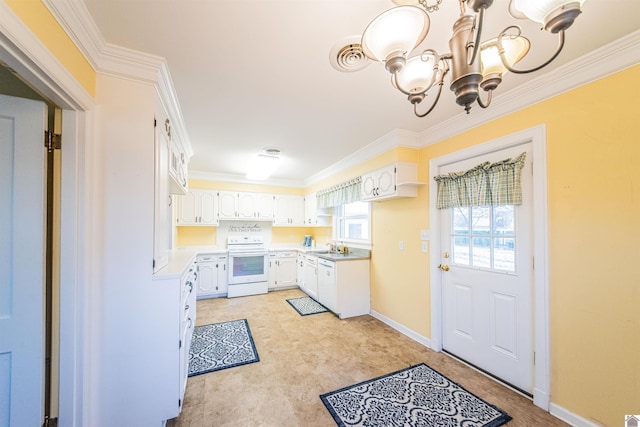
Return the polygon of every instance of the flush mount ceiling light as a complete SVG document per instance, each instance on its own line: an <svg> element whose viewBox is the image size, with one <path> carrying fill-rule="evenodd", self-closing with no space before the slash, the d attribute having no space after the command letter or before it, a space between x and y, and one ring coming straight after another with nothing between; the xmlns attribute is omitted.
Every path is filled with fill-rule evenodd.
<svg viewBox="0 0 640 427"><path fill-rule="evenodd" d="M522 36L521 27L514 25L505 28L496 38L481 42L485 13L494 0L458 0L461 15L454 23L449 45L451 52L440 54L432 49L426 49L420 54L409 57L412 51L426 38L430 24L428 13L437 11L442 0L429 4L429 0L393 0L398 6L383 12L368 25L363 34L361 44L363 52L370 60L382 62L391 74L392 85L407 96L417 117L423 117L430 113L438 103L445 77L451 72L450 89L454 92L457 104L464 107L468 114L474 102L484 109L490 105L493 91L502 81L503 75L508 72L522 74L534 72L550 64L563 49L565 40L564 31L569 28L580 13L584 0L510 0L509 13L513 18L530 20L541 24L547 32L558 35L558 45L551 57L540 65L530 69L521 70L513 67L529 52L530 41ZM418 106L426 97L429 91L436 86L434 99L430 107L424 112L418 112ZM488 93L485 102L480 97L480 88Z"/></svg>
<svg viewBox="0 0 640 427"><path fill-rule="evenodd" d="M273 148L267 148L250 160L247 175L246 173L246 178L250 180L265 180L278 169L281 163L281 159L279 156L280 150Z"/></svg>

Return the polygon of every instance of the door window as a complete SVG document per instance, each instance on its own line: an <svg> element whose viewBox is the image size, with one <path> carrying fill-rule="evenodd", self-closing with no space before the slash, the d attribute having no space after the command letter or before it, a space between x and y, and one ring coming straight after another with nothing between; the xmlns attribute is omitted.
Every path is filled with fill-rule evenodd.
<svg viewBox="0 0 640 427"><path fill-rule="evenodd" d="M453 255L453 263L458 266L479 268L502 272L516 273L515 254L515 210L513 205L499 206L459 207L451 208L452 227L451 244Z"/></svg>

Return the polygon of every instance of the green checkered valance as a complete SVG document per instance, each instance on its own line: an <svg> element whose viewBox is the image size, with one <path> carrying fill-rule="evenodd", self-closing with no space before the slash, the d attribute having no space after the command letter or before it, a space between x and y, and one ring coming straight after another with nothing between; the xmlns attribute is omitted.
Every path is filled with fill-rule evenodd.
<svg viewBox="0 0 640 427"><path fill-rule="evenodd" d="M322 190L317 192L317 200L318 208L328 208L354 202L361 200L361 186L362 180L361 175L352 179Z"/></svg>
<svg viewBox="0 0 640 427"><path fill-rule="evenodd" d="M461 172L454 172L434 177L438 185L437 194L437 209L443 209L454 207L483 206L516 205L522 204L522 193L520 180L521 172L525 162L526 152L522 152L518 157L494 163L486 162L478 165L471 169Z"/></svg>

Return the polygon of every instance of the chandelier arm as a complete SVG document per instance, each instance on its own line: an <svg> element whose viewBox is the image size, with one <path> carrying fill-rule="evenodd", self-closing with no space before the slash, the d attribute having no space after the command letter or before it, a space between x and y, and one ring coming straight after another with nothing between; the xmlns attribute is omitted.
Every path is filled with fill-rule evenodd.
<svg viewBox="0 0 640 427"><path fill-rule="evenodd" d="M488 95L486 103L481 100L480 95L479 93L478 95L477 102L480 107L484 109L488 108L490 106L492 98L492 94L493 90L490 90L486 92L488 92Z"/></svg>
<svg viewBox="0 0 640 427"><path fill-rule="evenodd" d="M423 113L418 113L417 108L417 103L414 104L414 113L417 117L422 118L426 116L431 113L437 104L439 100L442 90L443 84L443 80L441 80L438 83L439 86L438 91L433 103L427 111Z"/></svg>
<svg viewBox="0 0 640 427"><path fill-rule="evenodd" d="M480 50L481 39L484 22L485 7L481 7L478 15L474 21L474 28L476 36L472 46L473 50L471 54L471 58L468 61L468 65L472 65L476 59L477 55ZM479 23L476 29L476 24L479 19Z"/></svg>
<svg viewBox="0 0 640 427"><path fill-rule="evenodd" d="M505 55L505 51L502 45L502 39L505 34L509 29L514 28L518 29L518 37L521 33L520 27L516 26L510 26L503 30L498 37L497 41L499 53L502 63L507 70L513 73L518 74L525 74L537 71L545 67L553 61L559 55L563 48L565 43L565 31L563 30L559 31L558 45L556 50L554 54L547 61L540 65L536 67L530 69L524 70L520 70L512 68L508 62Z"/></svg>

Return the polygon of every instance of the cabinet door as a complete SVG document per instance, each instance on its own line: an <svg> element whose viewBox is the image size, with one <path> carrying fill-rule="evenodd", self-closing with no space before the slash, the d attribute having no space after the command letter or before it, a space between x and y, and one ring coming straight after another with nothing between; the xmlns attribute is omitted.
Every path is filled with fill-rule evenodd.
<svg viewBox="0 0 640 427"><path fill-rule="evenodd" d="M290 220L288 225L295 226L303 226L305 223L304 197L300 196L289 196L290 199L289 204L289 210Z"/></svg>
<svg viewBox="0 0 640 427"><path fill-rule="evenodd" d="M374 174L368 174L363 176L362 181L362 198L367 199L374 198L375 196L376 182L376 178Z"/></svg>
<svg viewBox="0 0 640 427"><path fill-rule="evenodd" d="M395 184L395 166L390 166L380 170L377 179L377 184L378 190L376 196L380 197L383 196L392 195L396 191Z"/></svg>
<svg viewBox="0 0 640 427"><path fill-rule="evenodd" d="M296 262L297 258L293 256L292 257L282 258L278 258L278 280L277 287L287 287L296 285L297 281L297 266Z"/></svg>
<svg viewBox="0 0 640 427"><path fill-rule="evenodd" d="M178 197L178 204L177 225L196 225L198 215L196 201L196 195L191 191L186 194Z"/></svg>
<svg viewBox="0 0 640 427"><path fill-rule="evenodd" d="M268 221L273 221L274 217L274 196L271 194L254 194L255 202L255 206L257 213L257 219Z"/></svg>
<svg viewBox="0 0 640 427"><path fill-rule="evenodd" d="M201 225L218 225L217 208L217 193L213 191L208 191L204 190L202 191L197 191L196 196L196 206L199 207L199 219L198 223Z"/></svg>
<svg viewBox="0 0 640 427"><path fill-rule="evenodd" d="M216 294L227 294L228 290L228 282L227 259L227 254L223 255L218 255L217 270L217 287Z"/></svg>
<svg viewBox="0 0 640 427"><path fill-rule="evenodd" d="M240 192L242 193L238 193L238 219L256 219L257 214L256 197L255 193L244 193Z"/></svg>
<svg viewBox="0 0 640 427"><path fill-rule="evenodd" d="M275 196L274 217L274 225L280 225L284 226L291 225L291 219L292 201L290 196L277 195Z"/></svg>
<svg viewBox="0 0 640 427"><path fill-rule="evenodd" d="M304 291L306 291L306 278L305 273L306 275L305 256L302 254L298 254L297 261L296 259L297 265L297 282L299 287Z"/></svg>
<svg viewBox="0 0 640 427"><path fill-rule="evenodd" d="M171 238L171 222L170 224L171 212L169 190L169 178L170 142L166 134L159 127L155 127L155 152L154 215L153 268L154 272L158 271L167 264Z"/></svg>
<svg viewBox="0 0 640 427"><path fill-rule="evenodd" d="M228 192L220 191L218 200L219 206L219 219L236 219L238 215L238 193L234 192Z"/></svg>
<svg viewBox="0 0 640 427"><path fill-rule="evenodd" d="M218 280L218 272L216 266L216 262L214 257L212 257L212 261L202 262L198 263L198 273L197 295L198 297L211 295L215 294Z"/></svg>
<svg viewBox="0 0 640 427"><path fill-rule="evenodd" d="M271 290L276 287L278 280L278 261L276 253L269 253L268 270L268 286Z"/></svg>
<svg viewBox="0 0 640 427"><path fill-rule="evenodd" d="M316 193L313 193L305 196L305 202L304 206L305 210L305 225L317 225L317 200Z"/></svg>

